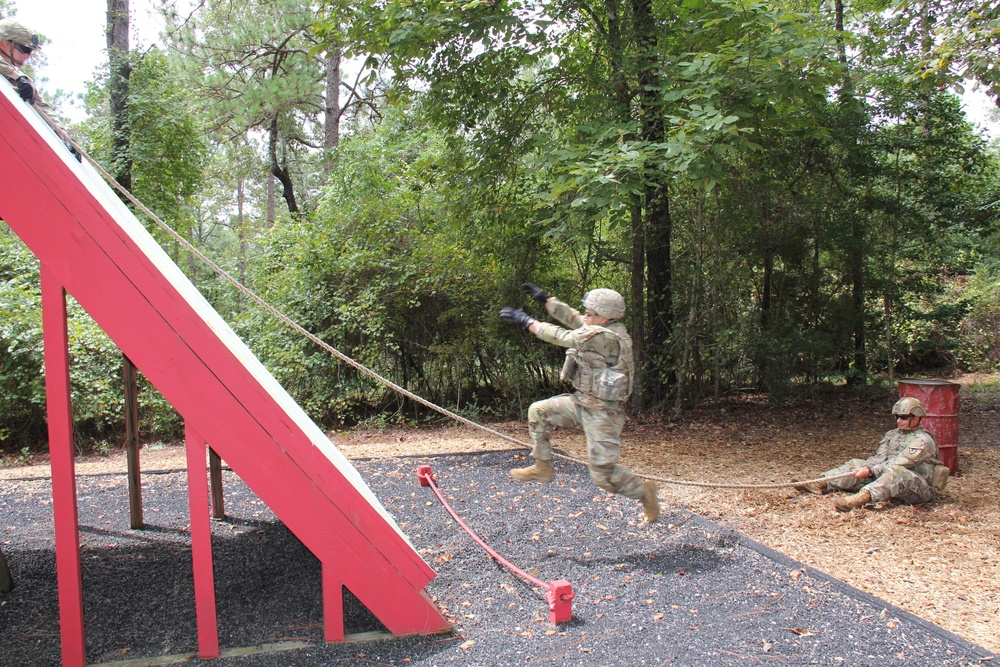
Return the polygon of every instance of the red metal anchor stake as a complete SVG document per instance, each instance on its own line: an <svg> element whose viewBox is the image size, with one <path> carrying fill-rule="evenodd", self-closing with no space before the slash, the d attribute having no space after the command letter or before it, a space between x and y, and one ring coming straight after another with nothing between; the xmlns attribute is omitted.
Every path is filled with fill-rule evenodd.
<svg viewBox="0 0 1000 667"><path fill-rule="evenodd" d="M549 619L551 623L558 624L567 622L572 619L572 601L575 596L570 583L565 580L555 580L548 584L549 587L546 593L546 597L549 607Z"/></svg>
<svg viewBox="0 0 1000 667"><path fill-rule="evenodd" d="M553 624L565 623L572 619L572 601L575 596L570 583L565 580L557 580L550 582L543 582L517 567L498 554L467 526L449 505L436 486L433 473L429 465L422 465L417 468L417 475L420 486L430 486L441 503L463 529L491 556L519 576L546 591L545 596L549 609L549 621Z"/></svg>

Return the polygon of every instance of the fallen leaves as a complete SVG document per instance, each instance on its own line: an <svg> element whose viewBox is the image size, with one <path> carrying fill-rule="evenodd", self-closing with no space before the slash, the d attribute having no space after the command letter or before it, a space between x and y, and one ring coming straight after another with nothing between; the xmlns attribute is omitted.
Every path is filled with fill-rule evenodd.
<svg viewBox="0 0 1000 667"><path fill-rule="evenodd" d="M976 397L962 404L958 475L953 476L945 493L934 503L912 508L899 504L840 515L831 508L831 496L803 496L786 489L767 491L722 490L663 485L666 506L682 504L751 538L992 650L1000 651L1000 559L984 557L1000 550L1000 507L995 498L1000 484L1000 432L996 428L997 407L1000 403L1000 383L988 386L980 379ZM755 483L819 473L852 458L869 455L887 428L884 402L825 392L816 399L793 399L778 408L769 405L766 396L739 395L715 404L694 405L673 421L630 421L623 436L623 463L638 472L678 479ZM510 445L494 438L485 443L477 430L451 427L390 430L386 432L354 431L347 434L351 458L506 449ZM559 431L558 443L570 456L585 457L586 441L579 431ZM906 585L872 573L909 561ZM807 573L795 568L786 575L806 592L815 595ZM527 431L522 420L493 426L518 438ZM512 451L511 468L528 459L524 453ZM564 490L593 495L593 485ZM818 413L838 416L818 423L813 417ZM608 495L593 496L595 505L607 501ZM747 466L748 458L768 465ZM392 439L405 434L403 445ZM665 523L667 532L678 529ZM582 512L565 518L579 519ZM580 533L581 542L591 538Z"/></svg>

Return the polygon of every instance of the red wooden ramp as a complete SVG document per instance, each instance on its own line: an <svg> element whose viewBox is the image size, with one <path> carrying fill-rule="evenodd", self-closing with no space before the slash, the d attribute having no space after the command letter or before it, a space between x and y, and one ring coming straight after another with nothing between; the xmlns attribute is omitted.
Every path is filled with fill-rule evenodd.
<svg viewBox="0 0 1000 667"><path fill-rule="evenodd" d="M345 586L395 635L438 633L450 627L422 590L434 575L354 468L281 387L92 169L77 162L38 116L5 85L0 85L0 216L41 261L54 496L64 664L84 664L82 605L80 601L79 545L76 539L76 513L65 345L65 291L72 295L186 420L191 476L192 536L201 656L218 655L204 463L206 441L322 562L327 640L343 639L341 586Z"/></svg>

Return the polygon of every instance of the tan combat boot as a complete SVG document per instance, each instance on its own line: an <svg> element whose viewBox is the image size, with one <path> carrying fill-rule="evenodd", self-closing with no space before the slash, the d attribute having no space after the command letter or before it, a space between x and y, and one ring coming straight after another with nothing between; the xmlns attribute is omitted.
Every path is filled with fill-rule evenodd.
<svg viewBox="0 0 1000 667"><path fill-rule="evenodd" d="M660 511L659 501L657 495L657 488L654 482L650 481L646 481L643 495L641 501L644 510L645 518L647 523L652 523L657 521L659 517Z"/></svg>
<svg viewBox="0 0 1000 667"><path fill-rule="evenodd" d="M826 492L827 485L825 481L817 481L819 482L795 484L794 489L801 493L808 493L820 495ZM797 482L798 480L792 478L791 482Z"/></svg>
<svg viewBox="0 0 1000 667"><path fill-rule="evenodd" d="M834 499L834 504L837 510L843 512L850 511L860 507L872 500L870 492L866 489L863 489L857 493L847 497Z"/></svg>
<svg viewBox="0 0 1000 667"><path fill-rule="evenodd" d="M534 481L544 483L548 483L552 481L553 477L551 464L551 460L536 460L532 466L524 468L514 469L510 470L510 475L518 481L527 482Z"/></svg>

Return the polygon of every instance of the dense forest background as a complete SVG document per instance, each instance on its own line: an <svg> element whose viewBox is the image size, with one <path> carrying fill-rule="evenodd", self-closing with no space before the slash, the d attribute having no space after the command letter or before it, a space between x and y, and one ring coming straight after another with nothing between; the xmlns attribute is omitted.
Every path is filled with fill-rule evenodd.
<svg viewBox="0 0 1000 667"><path fill-rule="evenodd" d="M128 0L108 0L108 70L88 84L87 119L69 128L75 139L164 221L246 285L321 339L417 394L474 419L517 417L534 398L557 392L561 352L498 320L499 308L514 304L540 315L518 286L529 280L574 305L588 288L608 286L624 294L642 376L631 408L673 414L693 401L752 391L777 399L818 385L883 386L901 374L995 371L1000 363L1000 155L966 120L957 93L970 84L1000 94L1000 7L991 2L882 0L841 1L663 0L360 0L207 0L184 12L163 3L167 27L158 47L134 51L129 45ZM425 420L427 412L344 365L242 297L148 220L149 229L306 411L325 427ZM0 439L6 452L26 455L46 438L37 260L6 228L0 242ZM122 355L82 310L71 303L71 374L76 427L81 440L110 449L123 433ZM181 420L145 382L139 392L143 439L177 437ZM0 0L0 15L16 17L16 3Z"/></svg>

